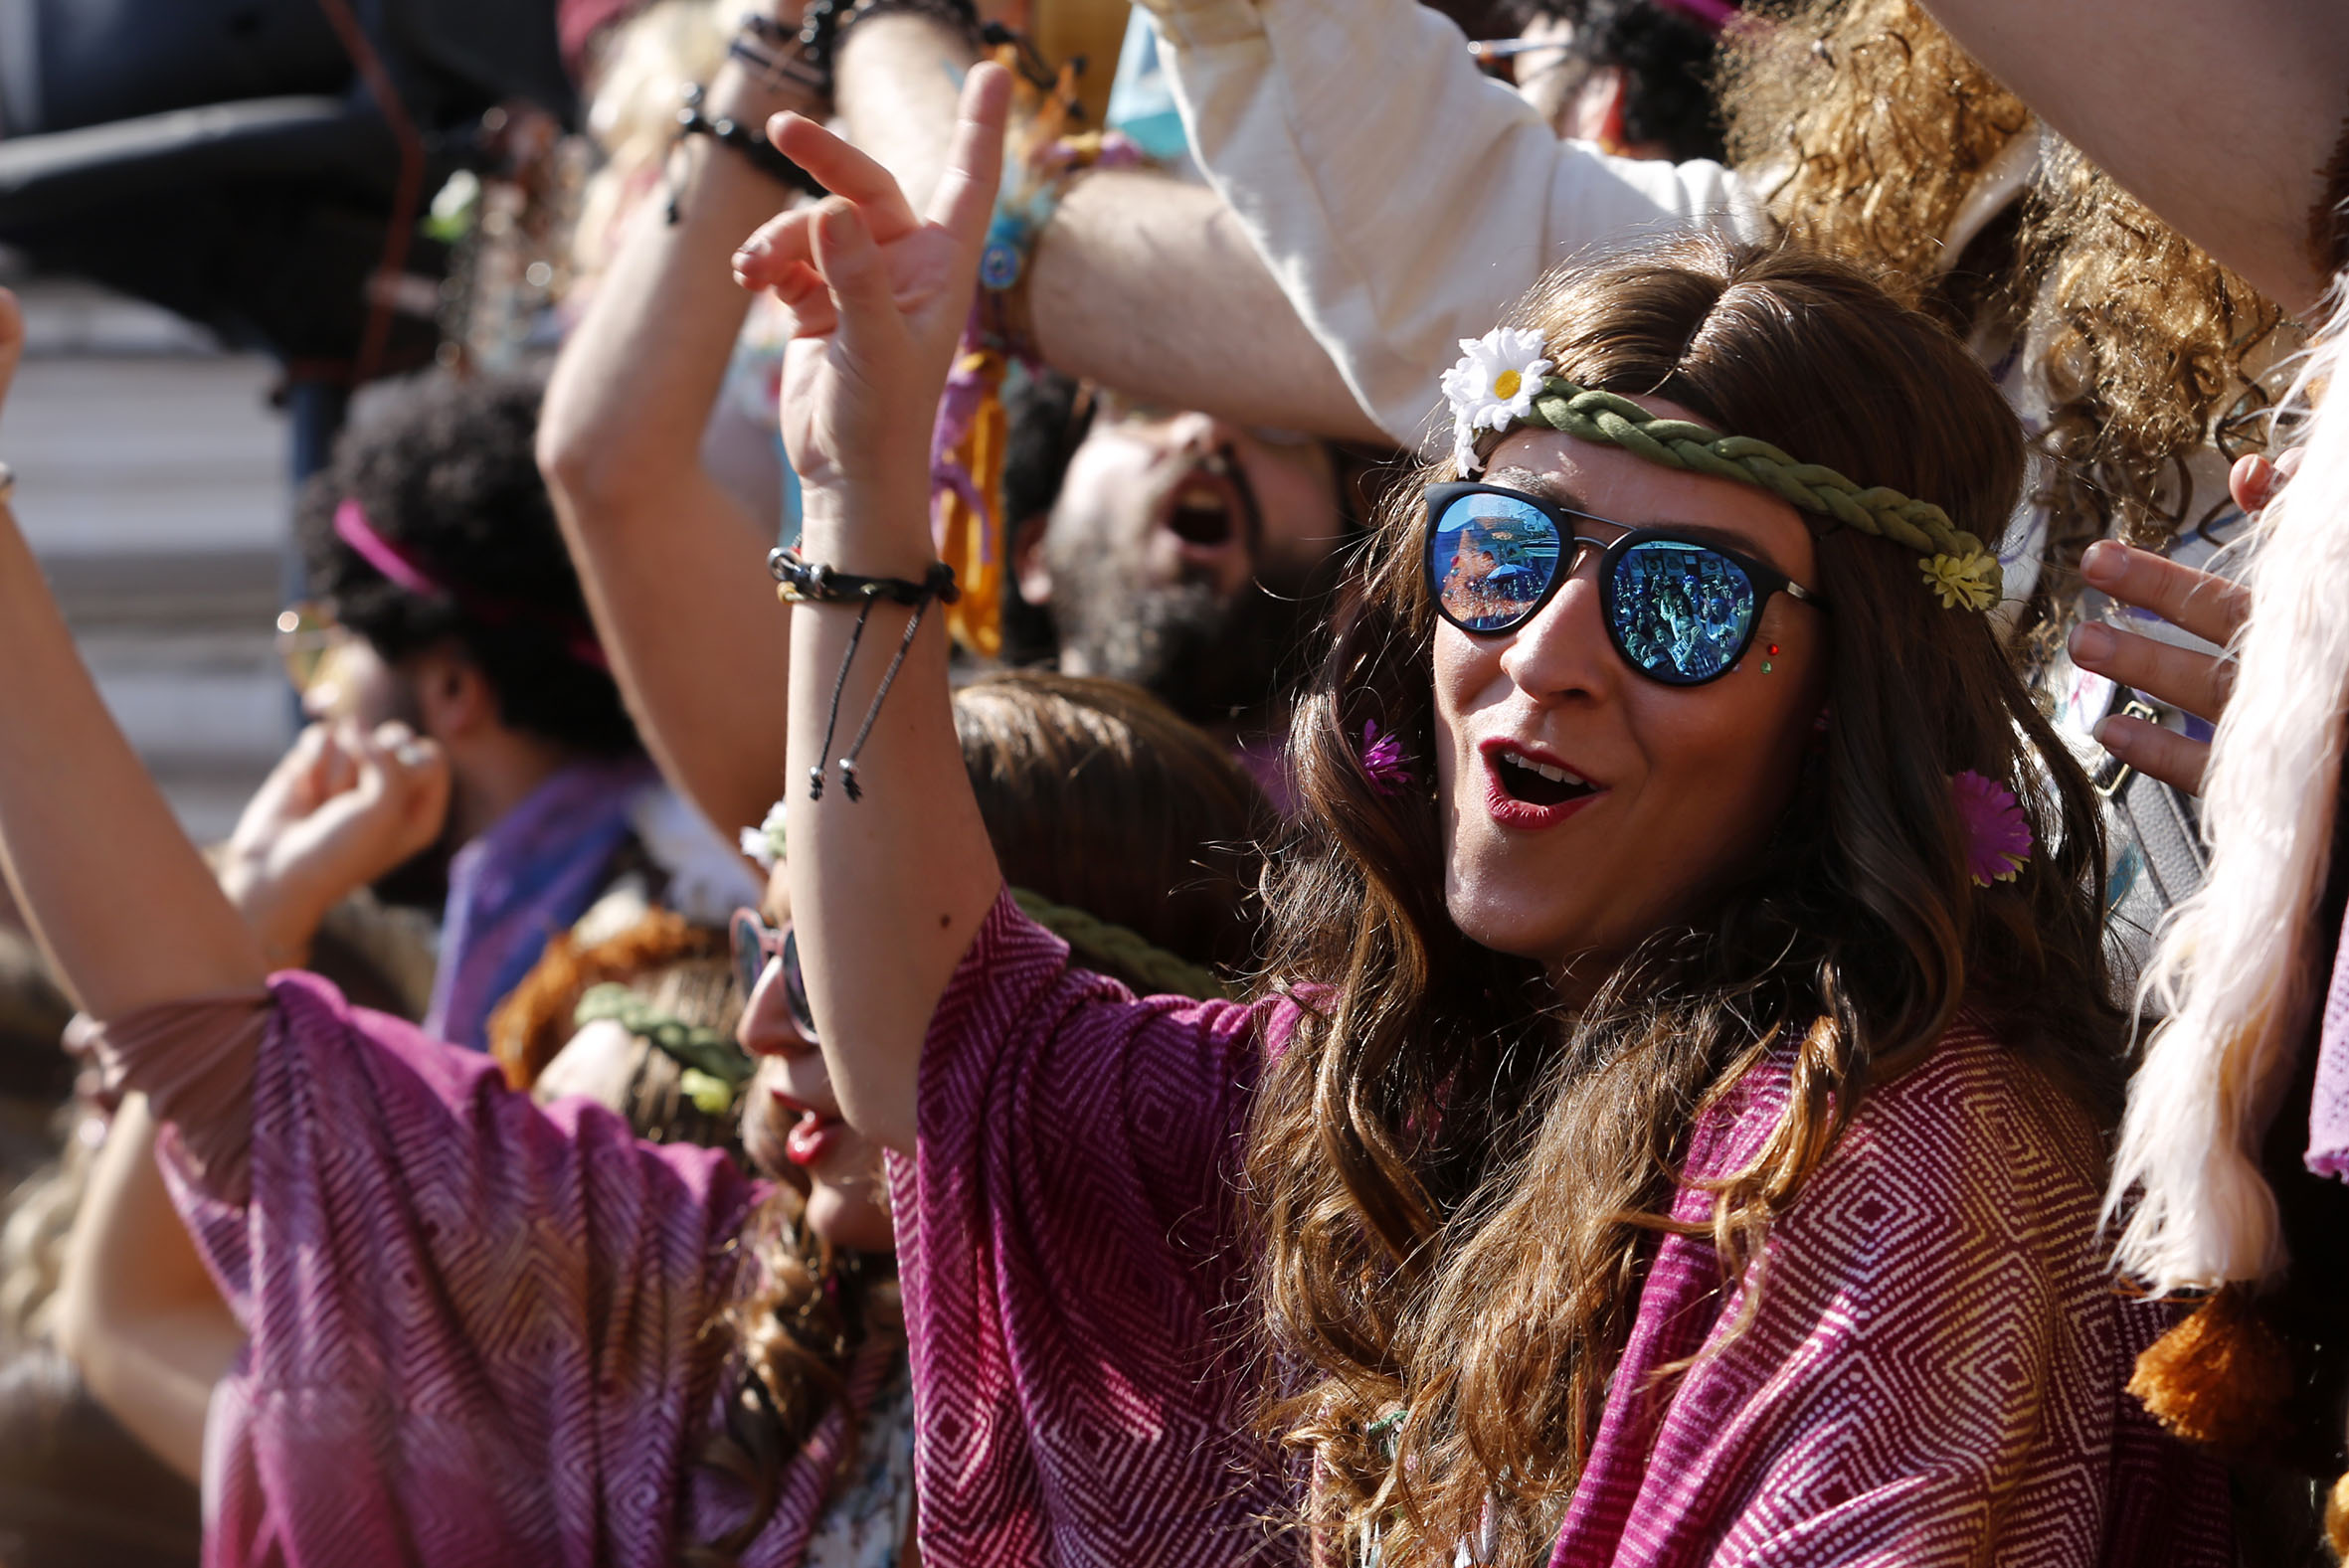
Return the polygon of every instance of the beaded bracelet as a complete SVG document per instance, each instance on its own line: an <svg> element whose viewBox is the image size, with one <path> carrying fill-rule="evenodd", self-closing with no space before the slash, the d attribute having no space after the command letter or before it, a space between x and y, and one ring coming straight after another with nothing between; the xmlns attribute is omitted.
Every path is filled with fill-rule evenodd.
<svg viewBox="0 0 2349 1568"><path fill-rule="evenodd" d="M702 112L707 90L701 84L689 84L684 89L683 100L676 117L679 139L691 135L706 135L743 156L754 168L792 189L819 197L828 194L826 188L811 174L772 145L761 133L728 117L711 118ZM669 221L676 222L677 204L672 195Z"/></svg>

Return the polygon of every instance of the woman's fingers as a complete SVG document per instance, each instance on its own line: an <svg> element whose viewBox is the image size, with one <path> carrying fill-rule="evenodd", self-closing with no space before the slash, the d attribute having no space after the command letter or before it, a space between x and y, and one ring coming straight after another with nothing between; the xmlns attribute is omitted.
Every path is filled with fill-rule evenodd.
<svg viewBox="0 0 2349 1568"><path fill-rule="evenodd" d="M362 738L357 757L360 775L353 801L358 814L376 819L381 848L374 857L387 869L422 850L438 836L446 811L450 782L446 756L432 740L418 736L404 724L388 723Z"/></svg>
<svg viewBox="0 0 2349 1568"><path fill-rule="evenodd" d="M884 166L811 118L787 110L768 121L769 140L781 151L816 178L828 191L857 205L877 243L884 244L918 227L918 220L894 177Z"/></svg>
<svg viewBox="0 0 2349 1568"><path fill-rule="evenodd" d="M2107 539L2091 544L2081 560L2084 581L2116 601L2148 610L2191 634L2223 646L2229 644L2249 611L2249 591L2227 580Z"/></svg>
<svg viewBox="0 0 2349 1568"><path fill-rule="evenodd" d="M896 352L905 332L884 261L857 208L836 196L823 202L815 233L816 263L838 317L836 331L841 347L870 376Z"/></svg>
<svg viewBox="0 0 2349 1568"><path fill-rule="evenodd" d="M974 258L985 239L999 189L1004 133L1011 94L1011 75L997 64L982 63L972 68L963 85L959 117L946 170L932 197L929 217Z"/></svg>
<svg viewBox="0 0 2349 1568"><path fill-rule="evenodd" d="M2257 513L2267 505L2279 480L2275 465L2263 456L2253 454L2241 458L2232 466L2229 476L2230 493L2236 504L2246 513Z"/></svg>
<svg viewBox="0 0 2349 1568"><path fill-rule="evenodd" d="M2247 455L2236 462L2230 470L2229 481L2230 492L2237 505L2248 514L2261 511L2275 499L2277 493L2299 464L2304 448L2295 446L2284 451L2273 459L2256 454Z"/></svg>
<svg viewBox="0 0 2349 1568"><path fill-rule="evenodd" d="M744 287L755 289L778 287L796 268L813 261L813 229L819 207L802 207L768 220L740 246L731 260L735 280Z"/></svg>
<svg viewBox="0 0 2349 1568"><path fill-rule="evenodd" d="M2074 629L2069 646L2075 664L2146 694L2167 705L2215 721L2223 711L2233 683L2234 663L2230 658L2162 642L2098 622L2085 622Z"/></svg>
<svg viewBox="0 0 2349 1568"><path fill-rule="evenodd" d="M2115 714L2100 721L2093 732L2097 743L2123 764L2191 794L2200 794L2210 750L2208 743L2196 741L2135 717Z"/></svg>

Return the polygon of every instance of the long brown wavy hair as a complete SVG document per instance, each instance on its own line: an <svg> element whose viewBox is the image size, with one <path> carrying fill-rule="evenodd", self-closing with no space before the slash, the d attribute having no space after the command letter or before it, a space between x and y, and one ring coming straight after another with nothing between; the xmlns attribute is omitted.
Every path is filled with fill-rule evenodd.
<svg viewBox="0 0 2349 1568"><path fill-rule="evenodd" d="M2033 125L2031 113L1909 0L1777 0L1747 7L1758 21L1725 34L1718 84L1732 160L1761 178L1772 215L1797 239L1879 270L1895 293L1994 342L2019 339L2036 310L2031 366L2050 413L2040 443L2050 459L2048 558L2020 627L2060 635L2085 546L2108 532L2152 548L2225 510L2224 486L2197 487L2185 459L2213 444L2230 457L2261 445L2268 398L2259 375L2275 356L2283 312L2120 189L2108 176L2043 127L2045 153L2020 199L1959 258L1943 257L1943 238L2001 151Z"/></svg>
<svg viewBox="0 0 2349 1568"><path fill-rule="evenodd" d="M1907 550L1842 530L1817 539L1818 576L1833 607L1830 714L1795 799L1742 884L1683 927L1656 932L1575 1017L1561 1014L1536 964L1473 945L1448 918L1438 809L1424 791L1388 792L1366 776L1359 753L1365 723L1402 738L1422 780L1433 749L1432 636L1417 486L1392 497L1292 733L1304 813L1271 883L1275 967L1308 1015L1269 1073L1251 1126L1247 1166L1272 1363L1303 1369L1266 1398L1264 1428L1315 1472L1310 1516L1318 1543L1374 1529L1385 1564L1443 1563L1491 1509L1504 1563L1540 1557L1585 1460L1694 1121L1769 1051L1790 1066L1790 1109L1754 1166L1720 1184L1711 1232L1733 1269L1796 1198L1878 1077L1926 1054L1962 1008L2104 1122L2116 1113L2123 1035L2100 949L2103 835L2089 784L2033 704L1983 615L1940 609ZM1994 537L2023 482L2023 436L1990 379L1949 332L1846 263L1811 253L1692 237L1551 275L1520 314L1566 376L1584 387L1669 398L1720 427L1942 505L1960 527ZM2009 783L2023 802L2039 849L2012 883L1971 882L1948 776L1963 769Z"/></svg>
<svg viewBox="0 0 2349 1568"><path fill-rule="evenodd" d="M954 693L957 735L988 834L1006 882L1121 926L1193 964L1238 968L1256 958L1262 909L1255 890L1271 810L1260 789L1224 747L1148 692L1119 681L1024 669L982 676ZM742 1242L751 1263L718 1324L741 1349L738 1388L701 1462L742 1484L753 1504L741 1523L719 1540L687 1546L681 1556L689 1568L729 1568L766 1527L792 1463L844 1392L852 1359L873 1334L903 1336L902 1312L888 1260L849 1255L831 1247L803 1222L804 1197L786 1186L747 1224ZM852 1418L842 1466L856 1457Z"/></svg>

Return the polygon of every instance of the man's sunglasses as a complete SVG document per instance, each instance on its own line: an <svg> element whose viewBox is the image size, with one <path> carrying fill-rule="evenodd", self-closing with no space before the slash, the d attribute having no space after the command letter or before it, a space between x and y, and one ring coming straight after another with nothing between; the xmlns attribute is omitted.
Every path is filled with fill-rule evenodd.
<svg viewBox="0 0 2349 1568"><path fill-rule="evenodd" d="M757 911L741 907L734 912L729 925L736 981L740 983L746 1006L772 958L781 960L785 1003L795 1028L811 1044L820 1043L811 1006L794 928L790 924L780 929L769 926Z"/></svg>
<svg viewBox="0 0 2349 1568"><path fill-rule="evenodd" d="M1623 526L1508 488L1475 482L1451 482L1427 487L1429 593L1443 617L1465 632L1485 637L1517 630L1540 611L1574 571L1585 549L1600 551L1598 576L1604 624L1618 653L1639 673L1663 683L1686 686L1711 682L1732 669L1753 640L1763 604L1776 592L1825 610L1820 596L1753 558L1661 529L1628 528L1609 541L1575 534L1577 522Z"/></svg>

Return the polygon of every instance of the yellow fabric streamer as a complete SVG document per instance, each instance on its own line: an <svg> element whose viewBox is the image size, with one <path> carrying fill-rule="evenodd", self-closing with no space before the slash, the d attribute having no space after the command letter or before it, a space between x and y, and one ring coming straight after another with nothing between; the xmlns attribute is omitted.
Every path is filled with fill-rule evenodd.
<svg viewBox="0 0 2349 1568"><path fill-rule="evenodd" d="M970 479L978 499L953 482L940 482L934 487L933 530L939 557L953 568L963 596L945 609L948 629L956 639L982 656L997 656L1001 646L1003 557L1007 546L991 523L990 512L999 517L1009 422L1000 395L1010 361L999 347L967 347L952 373L955 380L975 389L978 395L959 439L946 449L945 459Z"/></svg>

